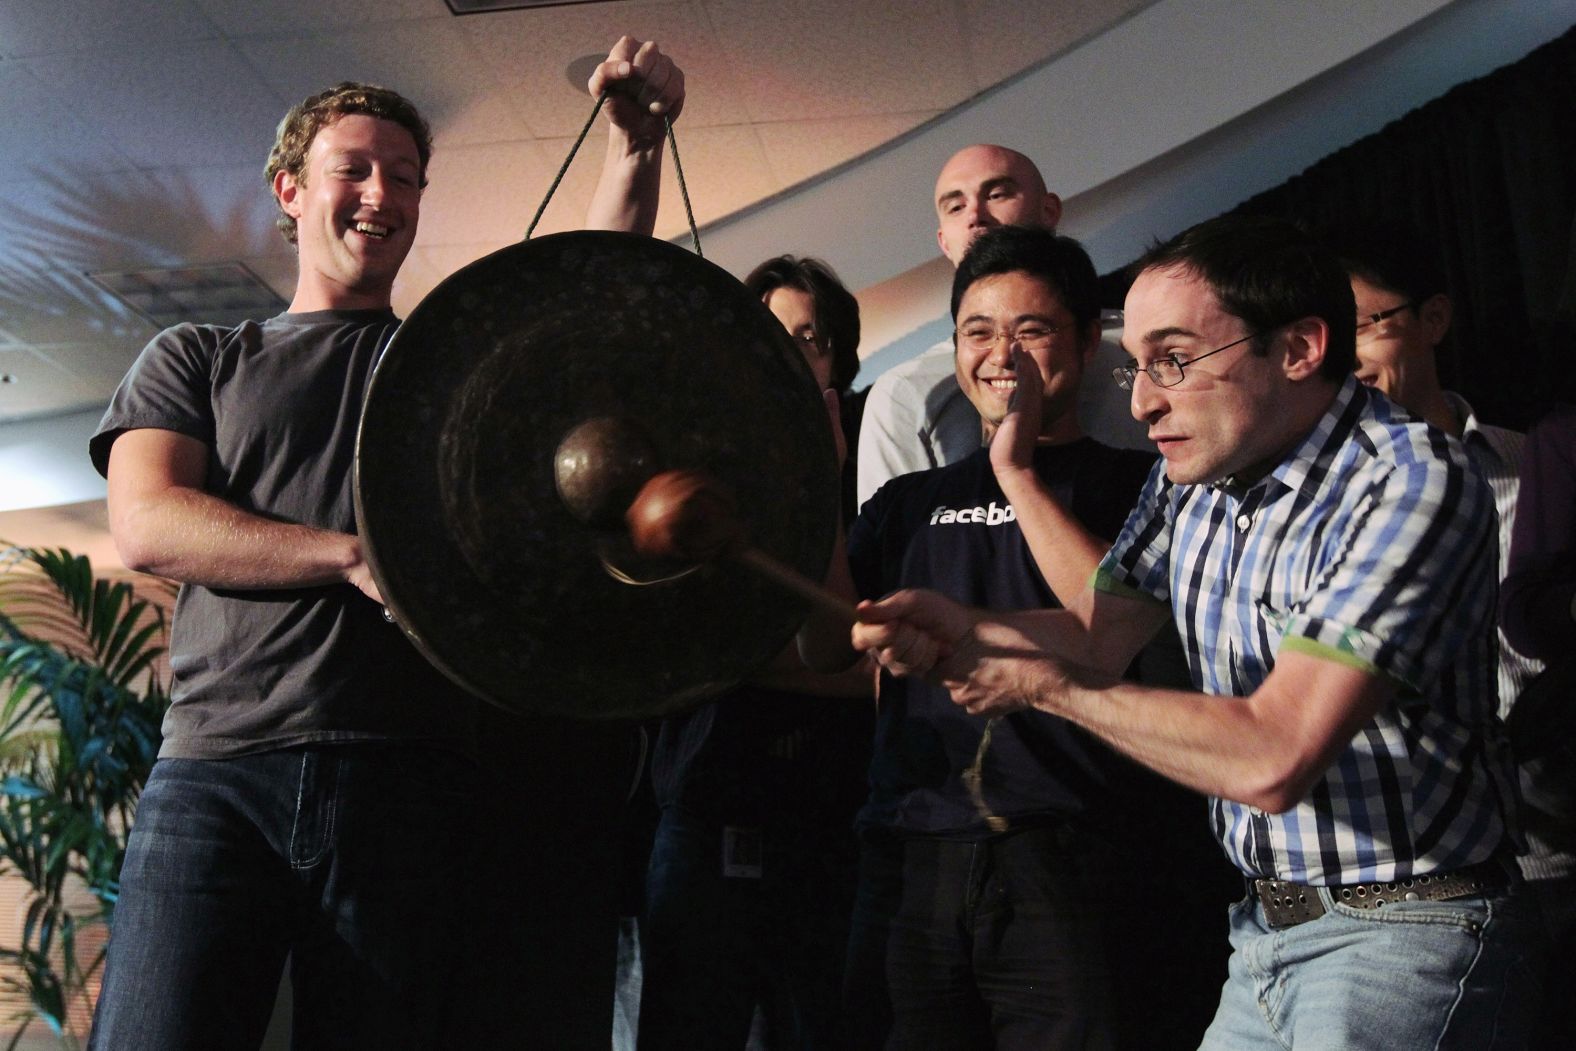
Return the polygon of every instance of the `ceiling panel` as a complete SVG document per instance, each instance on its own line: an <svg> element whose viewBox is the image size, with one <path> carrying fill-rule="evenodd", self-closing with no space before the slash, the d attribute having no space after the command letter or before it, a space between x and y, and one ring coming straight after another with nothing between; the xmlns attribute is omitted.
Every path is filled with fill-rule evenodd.
<svg viewBox="0 0 1576 1051"><path fill-rule="evenodd" d="M980 89L969 69L958 5L954 0L911 0L902 4L850 4L840 0L715 0L706 7L719 36L730 42L733 64L749 73L741 77L740 97L752 121L779 121L907 112L951 108Z"/></svg>
<svg viewBox="0 0 1576 1051"><path fill-rule="evenodd" d="M24 56L107 50L137 50L218 38L218 29L190 0L7 0L0 4L0 57L11 58Z"/></svg>
<svg viewBox="0 0 1576 1051"><path fill-rule="evenodd" d="M473 36L494 77L507 86L527 122L540 137L577 136L593 106L582 82L571 85L566 72L570 61L589 54L606 54L621 33L658 42L665 53L677 57L685 73L688 92L680 127L743 123L748 115L738 101L743 85L734 74L733 45L714 33L703 10L693 3L634 3L613 5L591 4L474 16L459 21L462 28Z"/></svg>
<svg viewBox="0 0 1576 1051"><path fill-rule="evenodd" d="M834 119L758 123L755 127L773 174L784 187L793 185L883 145L938 115L942 111L932 110L864 117L858 116Z"/></svg>
<svg viewBox="0 0 1576 1051"><path fill-rule="evenodd" d="M1043 5L1013 0L963 0L963 15L970 70L980 85L995 84L1053 55L1058 54L1148 5L1152 0L1058 0L1051 18Z"/></svg>
<svg viewBox="0 0 1576 1051"><path fill-rule="evenodd" d="M241 163L258 156L259 139L269 139L282 111L281 97L265 84L229 41L205 41L191 44L168 42L136 48L111 48L31 59L29 64L42 83L69 103L87 125L136 165L147 167Z"/></svg>
<svg viewBox="0 0 1576 1051"><path fill-rule="evenodd" d="M432 127L438 147L531 138L532 132L507 100L505 91L485 71L471 36L460 28L458 19L449 17L388 24L369 34L363 28L331 30L320 35L255 38L238 41L237 46L278 94L294 103L340 80L358 80L392 87L414 100ZM455 76L456 69L473 71L470 76Z"/></svg>
<svg viewBox="0 0 1576 1051"><path fill-rule="evenodd" d="M75 409L90 403L106 403L114 388L114 382L95 382L77 377L53 364L29 350L0 350L0 376L9 377L11 382L0 382L0 414L16 418L28 415L43 415Z"/></svg>
<svg viewBox="0 0 1576 1051"><path fill-rule="evenodd" d="M243 0L190 0L227 34L235 36L328 29L348 26L365 27L373 24L415 18L452 17L443 0L266 0L262 3Z"/></svg>

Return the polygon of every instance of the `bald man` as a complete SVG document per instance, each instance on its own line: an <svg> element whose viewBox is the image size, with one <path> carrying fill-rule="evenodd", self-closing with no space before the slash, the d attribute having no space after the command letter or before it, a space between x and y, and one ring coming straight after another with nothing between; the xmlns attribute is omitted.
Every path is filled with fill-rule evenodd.
<svg viewBox="0 0 1576 1051"><path fill-rule="evenodd" d="M878 377L869 389L857 449L857 501L862 506L889 478L956 462L982 447L980 416L960 390L955 375L952 341L948 338ZM943 165L932 197L938 220L937 243L943 255L956 267L972 243L983 232L1001 226L1037 227L1055 232L1062 217L1062 200L1048 189L1036 164L1019 151L997 145L975 144L958 151ZM1084 429L1108 446L1154 452L1144 431L1129 416L1126 403L1108 390L1108 383L1086 383L1079 393L1077 412ZM1127 359L1116 339L1107 334L1097 349L1089 374L1103 376Z"/></svg>
<svg viewBox="0 0 1576 1051"><path fill-rule="evenodd" d="M857 498L860 506L890 478L959 461L982 446L980 415L959 388L955 374L952 340L948 338L877 378L868 395L860 433L857 458ZM975 144L958 151L944 165L937 179L933 201L938 218L937 241L942 254L956 267L976 237L988 229L1006 225L1038 227L1054 232L1062 214L1061 198L1048 191L1038 167L1022 153L997 145Z"/></svg>

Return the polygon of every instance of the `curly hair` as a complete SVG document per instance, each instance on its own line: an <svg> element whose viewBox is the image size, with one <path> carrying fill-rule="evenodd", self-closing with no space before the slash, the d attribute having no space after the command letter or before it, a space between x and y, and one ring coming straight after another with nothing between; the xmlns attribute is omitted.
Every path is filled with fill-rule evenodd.
<svg viewBox="0 0 1576 1051"><path fill-rule="evenodd" d="M264 174L271 193L276 175L282 170L303 184L308 151L318 132L345 115L360 114L391 121L407 129L415 140L420 162L420 187L427 186L426 172L432 149L431 129L412 102L395 92L379 86L347 81L307 98L289 110L279 125L275 141L269 153ZM297 241L296 220L282 211L275 223L287 241L293 244Z"/></svg>

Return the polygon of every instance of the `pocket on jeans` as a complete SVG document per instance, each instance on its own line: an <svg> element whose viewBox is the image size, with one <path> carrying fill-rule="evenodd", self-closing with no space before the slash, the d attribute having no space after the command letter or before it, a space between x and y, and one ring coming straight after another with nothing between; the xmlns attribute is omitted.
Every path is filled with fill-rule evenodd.
<svg viewBox="0 0 1576 1051"><path fill-rule="evenodd" d="M1334 914L1353 920L1372 923L1441 926L1454 926L1470 933L1478 933L1491 917L1489 901L1481 895L1441 901L1405 900L1388 901L1380 908L1357 908L1341 902L1332 895Z"/></svg>

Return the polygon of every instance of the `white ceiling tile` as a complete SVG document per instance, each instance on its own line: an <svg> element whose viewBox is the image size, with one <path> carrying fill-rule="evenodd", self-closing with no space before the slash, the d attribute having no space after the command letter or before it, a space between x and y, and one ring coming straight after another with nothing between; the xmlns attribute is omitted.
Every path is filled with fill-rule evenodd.
<svg viewBox="0 0 1576 1051"><path fill-rule="evenodd" d="M284 244L272 226L276 212L263 179L260 160L256 167L174 168L69 176L61 172L20 184L21 195L11 197L6 231L0 241L45 258L52 265L87 270L127 269L225 260L275 250Z"/></svg>
<svg viewBox="0 0 1576 1051"><path fill-rule="evenodd" d="M965 33L971 71L982 88L999 82L1054 55L1058 55L1140 9L1151 5L1156 0L962 0L966 25L990 27L990 33Z"/></svg>
<svg viewBox="0 0 1576 1051"><path fill-rule="evenodd" d="M855 159L924 123L942 111L925 111L910 113L800 121L762 122L755 126L773 174L786 186L791 186L845 162Z"/></svg>
<svg viewBox="0 0 1576 1051"><path fill-rule="evenodd" d="M146 338L127 337L84 343L50 344L33 347L34 353L60 370L87 384L96 392L103 391L106 399L127 372L147 342Z"/></svg>
<svg viewBox="0 0 1576 1051"><path fill-rule="evenodd" d="M12 180L57 173L99 172L131 167L131 161L76 117L66 100L38 80L26 61L0 63L0 99L4 99L5 117L0 122L0 177Z"/></svg>
<svg viewBox="0 0 1576 1051"><path fill-rule="evenodd" d="M443 0L267 0L263 3L244 0L193 0L217 26L230 35L264 34L305 29L320 29L344 26L371 26L398 20L419 18L454 17Z"/></svg>
<svg viewBox="0 0 1576 1051"><path fill-rule="evenodd" d="M685 128L743 122L746 114L737 101L739 86L729 52L695 4L687 3L580 4L532 11L511 11L459 20L461 27L473 36L494 77L509 87L524 118L540 137L576 136L594 106L582 83L570 84L566 71L571 62L588 54L605 55L622 34L655 41L685 72L687 97L681 117L675 126L681 141ZM593 131L593 137L605 139L605 131Z"/></svg>
<svg viewBox="0 0 1576 1051"><path fill-rule="evenodd" d="M26 350L0 350L0 376L10 377L10 382L0 383L0 422L5 422L105 404L116 386L114 381L84 379L71 374L38 355Z"/></svg>
<svg viewBox="0 0 1576 1051"><path fill-rule="evenodd" d="M801 120L951 108L980 90L970 70L957 8L953 0L911 0L902 4L850 4L842 0L706 0L706 11L740 74L740 95L753 121Z"/></svg>
<svg viewBox="0 0 1576 1051"><path fill-rule="evenodd" d="M447 18L388 24L372 34L361 28L333 31L313 36L275 36L237 40L236 45L274 90L292 103L347 79L385 85L411 98L432 127L438 150L452 145L529 138L531 129L518 117L504 90L484 68L470 36L461 30L457 19ZM456 76L456 70L471 70L471 75Z"/></svg>
<svg viewBox="0 0 1576 1051"><path fill-rule="evenodd" d="M187 0L7 0L0 4L0 57L8 58L107 49L135 49L164 46L172 42L214 39L220 35L215 24Z"/></svg>
<svg viewBox="0 0 1576 1051"><path fill-rule="evenodd" d="M284 107L279 97L261 80L230 44L221 41L73 53L30 60L30 68L47 87L57 92L102 139L141 167L256 163L261 165Z"/></svg>

